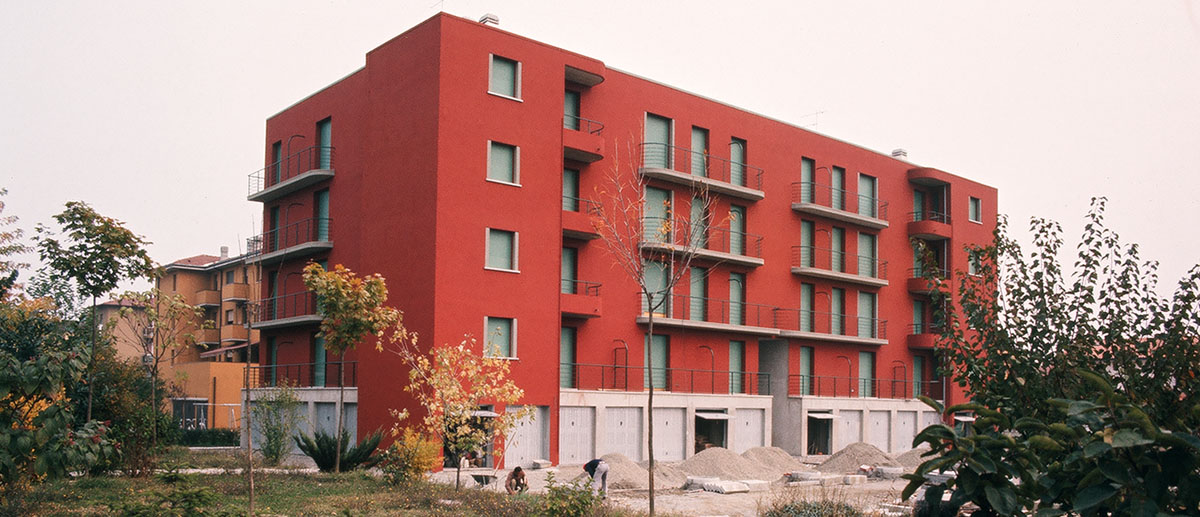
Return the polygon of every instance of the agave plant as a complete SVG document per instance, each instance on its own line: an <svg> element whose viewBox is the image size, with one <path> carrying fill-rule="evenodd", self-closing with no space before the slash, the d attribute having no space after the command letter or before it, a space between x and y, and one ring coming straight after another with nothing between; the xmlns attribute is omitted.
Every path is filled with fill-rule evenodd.
<svg viewBox="0 0 1200 517"><path fill-rule="evenodd" d="M341 471L352 470L359 467L370 468L376 465L382 458L377 454L377 449L382 437L381 431L376 431L367 435L363 440L353 447L348 449L350 438L348 430L343 430L340 440L336 443L332 435L317 430L312 436L305 435L293 436L295 443L303 453L312 458L321 472L334 472L339 447L341 451Z"/></svg>

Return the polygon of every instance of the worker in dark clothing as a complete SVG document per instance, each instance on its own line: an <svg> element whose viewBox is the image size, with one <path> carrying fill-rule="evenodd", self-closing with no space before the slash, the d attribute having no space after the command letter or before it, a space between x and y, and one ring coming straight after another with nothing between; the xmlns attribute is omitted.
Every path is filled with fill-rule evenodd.
<svg viewBox="0 0 1200 517"><path fill-rule="evenodd" d="M521 466L517 466L511 471L506 480L505 487L508 494L513 494L522 493L526 491L528 487L526 476Z"/></svg>
<svg viewBox="0 0 1200 517"><path fill-rule="evenodd" d="M603 459L594 459L585 464L583 468L591 478L591 484L594 491L599 481L599 493L602 498L606 498L607 488L607 474L609 470L609 466Z"/></svg>

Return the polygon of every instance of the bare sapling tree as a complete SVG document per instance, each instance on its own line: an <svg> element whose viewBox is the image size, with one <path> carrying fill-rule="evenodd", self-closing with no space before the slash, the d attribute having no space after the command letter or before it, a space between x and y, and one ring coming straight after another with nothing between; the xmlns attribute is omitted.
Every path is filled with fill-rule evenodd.
<svg viewBox="0 0 1200 517"><path fill-rule="evenodd" d="M671 316L671 296L675 287L689 272L698 254L708 246L710 230L714 228L714 201L704 184L698 181L687 185L669 185L676 197L688 197L690 203L686 210L679 209L668 195L666 200L650 200L647 195L648 180L641 172L637 155L631 152L624 163L616 152L601 184L594 189L596 206L592 210L591 221L615 264L637 285L642 301L642 314L646 320L644 380L643 384L647 390L646 413L648 420L647 437L649 498L649 514L655 515L654 480L654 435L653 402L655 389L666 389L667 376L664 369L661 380L656 377L652 346L655 316Z"/></svg>

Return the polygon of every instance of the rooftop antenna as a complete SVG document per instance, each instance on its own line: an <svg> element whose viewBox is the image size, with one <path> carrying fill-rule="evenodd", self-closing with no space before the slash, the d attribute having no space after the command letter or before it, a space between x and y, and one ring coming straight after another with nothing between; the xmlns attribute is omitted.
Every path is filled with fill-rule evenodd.
<svg viewBox="0 0 1200 517"><path fill-rule="evenodd" d="M500 21L498 16L491 13L487 13L479 18L478 22L485 25L489 24L498 26Z"/></svg>
<svg viewBox="0 0 1200 517"><path fill-rule="evenodd" d="M799 126L802 128L816 128L819 124L819 115L825 113L824 109L815 112L800 116L802 118L813 117L814 122L810 124Z"/></svg>

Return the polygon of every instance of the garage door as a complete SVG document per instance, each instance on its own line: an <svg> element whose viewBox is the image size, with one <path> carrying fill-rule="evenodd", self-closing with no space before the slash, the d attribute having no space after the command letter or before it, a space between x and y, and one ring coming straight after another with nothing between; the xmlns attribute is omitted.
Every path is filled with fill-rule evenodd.
<svg viewBox="0 0 1200 517"><path fill-rule="evenodd" d="M895 437L895 441L893 445L893 453L906 451L912 449L912 443L917 431L917 412L913 411L898 411L897 415Z"/></svg>
<svg viewBox="0 0 1200 517"><path fill-rule="evenodd" d="M890 411L869 411L869 438L868 442L881 450L885 452L891 452L891 426L890 419L891 415Z"/></svg>
<svg viewBox="0 0 1200 517"><path fill-rule="evenodd" d="M549 459L548 442L548 408L544 406L533 407L532 413L525 418L518 421L514 430L510 433L505 445L504 462L505 468L512 468L516 466L531 467L535 459ZM509 406L506 411L510 413L518 411L522 408Z"/></svg>
<svg viewBox="0 0 1200 517"><path fill-rule="evenodd" d="M594 441L595 409L591 407L565 407L560 407L559 432L559 463L569 465L583 464L594 458Z"/></svg>
<svg viewBox="0 0 1200 517"><path fill-rule="evenodd" d="M834 440L834 447L838 450L850 444L862 441L861 427L863 415L861 410L840 410L837 415L841 418L836 420L838 432Z"/></svg>
<svg viewBox="0 0 1200 517"><path fill-rule="evenodd" d="M685 414L685 408L654 408L654 443L656 460L667 461L683 461L685 457L685 437L686 431Z"/></svg>
<svg viewBox="0 0 1200 517"><path fill-rule="evenodd" d="M642 407L610 407L606 409L605 438L605 444L599 455L611 453L621 453L636 462L642 460Z"/></svg>
<svg viewBox="0 0 1200 517"><path fill-rule="evenodd" d="M734 451L740 454L751 448L764 446L764 440L765 411L761 409L742 408L736 410L734 417Z"/></svg>

